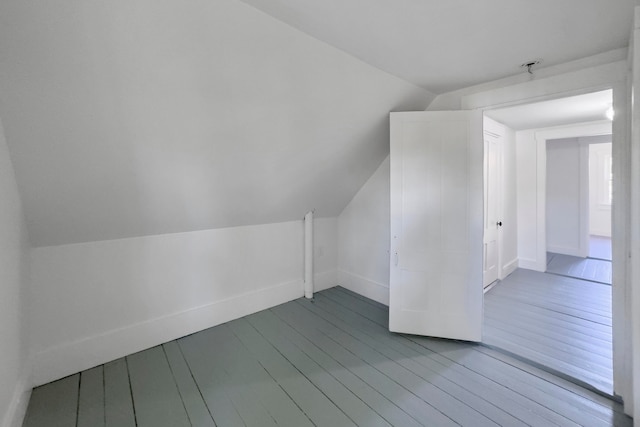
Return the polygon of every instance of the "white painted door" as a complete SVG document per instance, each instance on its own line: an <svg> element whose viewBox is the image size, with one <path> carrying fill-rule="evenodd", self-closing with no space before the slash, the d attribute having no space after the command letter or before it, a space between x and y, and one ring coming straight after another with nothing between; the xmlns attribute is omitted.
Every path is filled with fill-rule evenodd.
<svg viewBox="0 0 640 427"><path fill-rule="evenodd" d="M474 341L481 341L483 298L482 285L483 253L483 171L482 116L480 112L455 111L451 112L421 112L391 113L391 235L390 268L390 305L389 330L397 332Z"/></svg>
<svg viewBox="0 0 640 427"><path fill-rule="evenodd" d="M498 238L499 230L502 225L501 219L499 215L499 171L500 173L501 140L500 136L484 131L484 228L483 251L483 287L488 286L499 278L498 263L499 265L499 240Z"/></svg>

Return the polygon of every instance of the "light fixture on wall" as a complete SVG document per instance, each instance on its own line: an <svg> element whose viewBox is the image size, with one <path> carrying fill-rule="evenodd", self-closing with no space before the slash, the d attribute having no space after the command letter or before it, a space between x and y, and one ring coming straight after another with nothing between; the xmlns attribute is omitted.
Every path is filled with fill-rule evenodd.
<svg viewBox="0 0 640 427"><path fill-rule="evenodd" d="M609 106L605 112L605 115L608 120L612 121L614 117L615 113L613 108L612 105L609 105Z"/></svg>

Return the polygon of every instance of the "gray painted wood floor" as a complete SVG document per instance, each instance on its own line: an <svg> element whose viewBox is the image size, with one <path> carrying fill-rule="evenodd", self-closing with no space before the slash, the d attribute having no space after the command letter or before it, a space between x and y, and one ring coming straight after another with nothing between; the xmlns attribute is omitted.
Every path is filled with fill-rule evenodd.
<svg viewBox="0 0 640 427"><path fill-rule="evenodd" d="M386 307L341 288L334 288L316 294L314 302L301 299L173 341L35 389L24 425L30 427L51 426L151 426L156 427L205 426L403 426L570 426L631 426L620 405L555 376L485 347L467 343L393 334L387 331L388 311Z"/></svg>
<svg viewBox="0 0 640 427"><path fill-rule="evenodd" d="M547 253L547 272L563 276L571 277L611 285L612 283L612 262L608 260L589 258L583 258L561 254Z"/></svg>
<svg viewBox="0 0 640 427"><path fill-rule="evenodd" d="M611 286L527 270L517 270L485 294L485 317L483 343L501 349L579 381L586 385L609 395L613 394L611 299Z"/></svg>

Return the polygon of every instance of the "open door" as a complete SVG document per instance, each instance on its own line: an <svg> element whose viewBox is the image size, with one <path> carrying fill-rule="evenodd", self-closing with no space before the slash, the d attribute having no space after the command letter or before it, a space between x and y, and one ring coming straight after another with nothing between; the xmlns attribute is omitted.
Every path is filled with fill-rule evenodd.
<svg viewBox="0 0 640 427"><path fill-rule="evenodd" d="M390 158L391 202L390 299L389 330L396 332L473 341L481 341L483 306L483 162L482 117L481 111L452 111L448 112L413 112L391 113L391 153Z"/></svg>

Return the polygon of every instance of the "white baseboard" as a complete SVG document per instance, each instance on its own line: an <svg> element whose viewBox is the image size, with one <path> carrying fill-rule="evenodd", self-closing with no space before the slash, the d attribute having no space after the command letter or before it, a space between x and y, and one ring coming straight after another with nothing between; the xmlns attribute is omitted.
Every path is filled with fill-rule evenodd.
<svg viewBox="0 0 640 427"><path fill-rule="evenodd" d="M517 269L519 264L519 260L516 258L511 261L503 265L502 272L502 279L506 278L507 276Z"/></svg>
<svg viewBox="0 0 640 427"><path fill-rule="evenodd" d="M574 256L579 257L583 256L581 254L580 248L555 246L549 245L547 248L547 252L550 252L560 254Z"/></svg>
<svg viewBox="0 0 640 427"><path fill-rule="evenodd" d="M30 381L27 375L23 375L19 381L15 386L13 396L7 411L2 420L2 427L21 427L26 413L31 393Z"/></svg>
<svg viewBox="0 0 640 427"><path fill-rule="evenodd" d="M257 290L180 312L171 314L75 341L49 348L35 355L33 366L33 384L41 385L119 358L244 316L299 298L303 296L303 283L299 280ZM332 272L318 274L318 279L322 286L326 286L331 277Z"/></svg>
<svg viewBox="0 0 640 427"><path fill-rule="evenodd" d="M346 271L340 270L338 272L338 281L339 285L347 289L388 306L389 304L389 286Z"/></svg>
<svg viewBox="0 0 640 427"><path fill-rule="evenodd" d="M612 234L610 230L591 230L589 234L593 236L600 237L612 238Z"/></svg>

